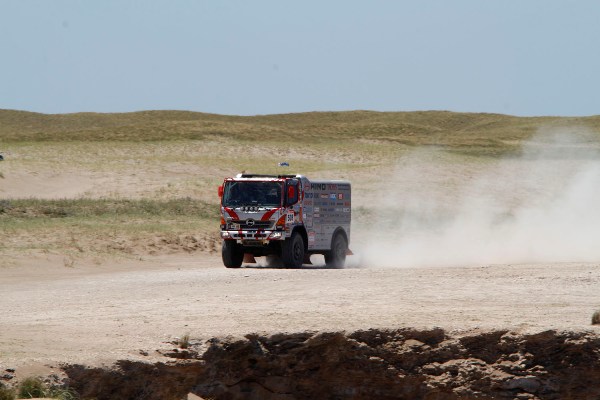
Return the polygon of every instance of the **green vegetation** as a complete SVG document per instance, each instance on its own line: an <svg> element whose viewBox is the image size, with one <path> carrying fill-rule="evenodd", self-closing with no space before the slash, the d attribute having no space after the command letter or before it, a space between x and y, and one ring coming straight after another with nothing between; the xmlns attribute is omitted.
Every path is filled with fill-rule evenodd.
<svg viewBox="0 0 600 400"><path fill-rule="evenodd" d="M179 111L150 111L115 114L82 113L51 115L9 110L0 110L0 139L10 142L37 141L155 141L233 139L250 143L257 140L323 143L332 141L366 139L410 146L435 146L472 154L494 155L515 149L519 142L532 136L540 127L567 126L582 126L596 133L600 132L600 116L584 117L518 117L495 114L473 113L456 113L444 111L404 112L374 112L370 111L324 112L255 116L231 116Z"/></svg>
<svg viewBox="0 0 600 400"><path fill-rule="evenodd" d="M403 156L412 157L416 149L422 170L437 164L428 174L443 177L443 170L453 171L467 180L472 173L493 164L498 158L519 154L522 144L540 131L552 132L565 127L578 138L575 146L600 148L600 116L573 118L549 117L518 117L494 114L456 113L441 111L409 112L321 112L243 117L179 111L150 111L116 114L87 113L52 115L0 109L0 150L7 160L0 162L0 197L0 225L0 250L59 252L64 257L64 266L73 266L81 254L152 254L167 250L200 250L218 251L218 200L216 189L223 178L243 171L266 173L302 173L314 179L347 179L353 181L354 201L353 219L360 224L376 223L370 203L380 193L385 177L393 177L395 169L402 167ZM536 135L535 146L555 146ZM556 154L570 154L569 144L561 144ZM438 181L439 186L459 186L459 181ZM276 165L286 160L293 166L284 171ZM392 184L407 188L412 181L397 182ZM52 200L58 196L65 196L71 199Z"/></svg>
<svg viewBox="0 0 600 400"><path fill-rule="evenodd" d="M47 388L45 384L40 377L28 377L21 383L19 387L19 398L39 398L46 397Z"/></svg>
<svg viewBox="0 0 600 400"><path fill-rule="evenodd" d="M57 218L82 218L103 217L107 218L122 217L140 217L145 218L158 217L162 218L183 216L184 217L193 216L200 219L218 218L218 209L213 205L189 198L173 199L163 201L142 199L68 199L52 200L30 199L4 200L0 202L0 221Z"/></svg>
<svg viewBox="0 0 600 400"><path fill-rule="evenodd" d="M14 400L16 396L14 389L9 388L4 385L4 384L0 382L0 400Z"/></svg>
<svg viewBox="0 0 600 400"><path fill-rule="evenodd" d="M190 342L190 335L188 334L186 334L177 340L177 344L181 349L185 349L189 348Z"/></svg>
<svg viewBox="0 0 600 400"><path fill-rule="evenodd" d="M158 200L106 199L68 199L58 200L24 199L0 201L0 249L59 251L70 256L65 259L65 266L72 266L74 262L73 258L82 253L112 253L135 254L138 249L143 253L166 247L191 251L196 249L209 250L216 240L209 232L215 231L218 218L218 208L214 205L187 198L162 201ZM208 241L208 245L197 243L201 240Z"/></svg>
<svg viewBox="0 0 600 400"><path fill-rule="evenodd" d="M41 398L49 398L61 400L76 400L78 397L73 390L48 385L39 377L30 377L22 381L18 390L18 396L20 399Z"/></svg>

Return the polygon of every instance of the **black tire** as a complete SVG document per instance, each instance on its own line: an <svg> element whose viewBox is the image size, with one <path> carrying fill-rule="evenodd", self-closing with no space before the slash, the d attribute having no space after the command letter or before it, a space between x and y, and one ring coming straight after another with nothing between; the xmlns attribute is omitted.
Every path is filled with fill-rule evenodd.
<svg viewBox="0 0 600 400"><path fill-rule="evenodd" d="M339 233L334 236L332 241L332 245L331 250L325 253L325 260L327 267L334 268L343 268L345 263L348 246L347 242L343 234Z"/></svg>
<svg viewBox="0 0 600 400"><path fill-rule="evenodd" d="M222 259L225 267L230 268L237 268L241 267L243 260L244 254L241 246L232 240L224 240L222 244Z"/></svg>
<svg viewBox="0 0 600 400"><path fill-rule="evenodd" d="M303 262L305 250L303 236L298 232L294 232L290 238L285 240L282 246L282 254L281 256L283 264L285 268L300 268Z"/></svg>

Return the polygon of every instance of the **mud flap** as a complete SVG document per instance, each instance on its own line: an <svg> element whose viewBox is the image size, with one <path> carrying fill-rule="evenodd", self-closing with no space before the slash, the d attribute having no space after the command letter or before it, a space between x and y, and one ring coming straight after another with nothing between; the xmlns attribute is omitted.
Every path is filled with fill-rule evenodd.
<svg viewBox="0 0 600 400"><path fill-rule="evenodd" d="M244 254L243 263L255 263L257 262L254 256L250 253L246 253Z"/></svg>
<svg viewBox="0 0 600 400"><path fill-rule="evenodd" d="M313 265L312 264L312 263L310 259L310 254L305 254L304 257L303 264Z"/></svg>

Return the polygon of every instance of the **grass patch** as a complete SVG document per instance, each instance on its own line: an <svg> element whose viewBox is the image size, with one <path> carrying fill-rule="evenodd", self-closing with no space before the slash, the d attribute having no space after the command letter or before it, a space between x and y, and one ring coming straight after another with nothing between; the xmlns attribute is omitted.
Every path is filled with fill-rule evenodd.
<svg viewBox="0 0 600 400"><path fill-rule="evenodd" d="M68 388L63 388L56 386L47 384L39 377L29 377L20 383L18 390L18 396L20 399L43 398L49 398L61 400L74 400L78 398L77 394L72 390Z"/></svg>
<svg viewBox="0 0 600 400"><path fill-rule="evenodd" d="M575 126L575 134L582 136L586 147L600 148L600 116L580 118L541 117L536 118L489 114L440 112L324 112L244 117L173 111L155 111L115 114L84 113L51 115L0 109L0 139L3 153L10 156L0 164L1 194L8 197L53 197L63 195L83 198L62 200L16 199L0 200L0 250L27 250L60 251L66 268L77 264L80 253L95 252L139 253L176 249L200 249L204 240L212 250L218 240L219 209L216 189L224 177L233 176L242 171L261 173L301 173L312 179L347 179L353 182L353 219L359 226L378 223L368 202L389 185L418 188L407 176L400 183L394 180L395 171L411 165L413 157L427 158L415 173L424 170L425 178L446 189L461 188L457 182L437 182L434 176L427 176L428 165L439 165L452 169L458 164L468 166L458 172L466 179L503 157L518 155L522 144L541 128ZM276 166L281 161L290 162L290 168L282 169ZM568 146L557 154L569 154ZM547 144L535 142L542 149Z"/></svg>
<svg viewBox="0 0 600 400"><path fill-rule="evenodd" d="M190 335L188 334L186 334L179 338L178 337L177 343L178 347L182 349L188 349L190 345Z"/></svg>
<svg viewBox="0 0 600 400"><path fill-rule="evenodd" d="M40 398L47 397L47 393L48 389L42 379L38 377L29 377L22 381L19 387L18 394L20 398L28 399L31 398Z"/></svg>
<svg viewBox="0 0 600 400"><path fill-rule="evenodd" d="M2 383L0 381L0 400L14 400L16 397L16 393L14 389L7 387Z"/></svg>
<svg viewBox="0 0 600 400"><path fill-rule="evenodd" d="M79 256L84 253L106 253L143 254L159 250L178 251L214 250L219 222L219 211L217 205L187 198L162 200L105 199L51 200L33 199L7 200L0 202L0 224L3 228L0 232L0 249L21 251L26 250L58 251L65 254L65 267L72 267Z"/></svg>
<svg viewBox="0 0 600 400"><path fill-rule="evenodd" d="M409 146L433 146L472 154L481 152L488 157L508 152L514 147L508 143L520 142L530 137L542 126L581 126L598 134L600 130L600 116L584 117L517 117L505 115L478 113L456 113L444 111L409 112L373 112L369 111L319 112L244 117L177 111L152 111L112 114L85 113L67 114L44 114L7 110L0 110L0 138L10 142L105 141L146 142L188 140L204 142L231 138L241 143L292 142L302 145L311 144L320 145L333 140L338 142L367 139Z"/></svg>
<svg viewBox="0 0 600 400"><path fill-rule="evenodd" d="M218 220L218 206L189 198L164 200L134 199L62 199L58 200L26 199L6 200L0 201L0 220L23 219L86 218L101 217L159 217L163 218L176 216L193 217L201 219L213 218Z"/></svg>

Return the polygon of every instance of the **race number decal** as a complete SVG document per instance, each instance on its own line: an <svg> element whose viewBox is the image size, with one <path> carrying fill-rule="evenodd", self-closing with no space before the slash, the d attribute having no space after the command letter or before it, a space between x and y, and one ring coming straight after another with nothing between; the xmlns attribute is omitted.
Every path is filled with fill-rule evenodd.
<svg viewBox="0 0 600 400"><path fill-rule="evenodd" d="M291 209L289 212L288 210L287 217L287 223L293 223L294 221L294 213Z"/></svg>

